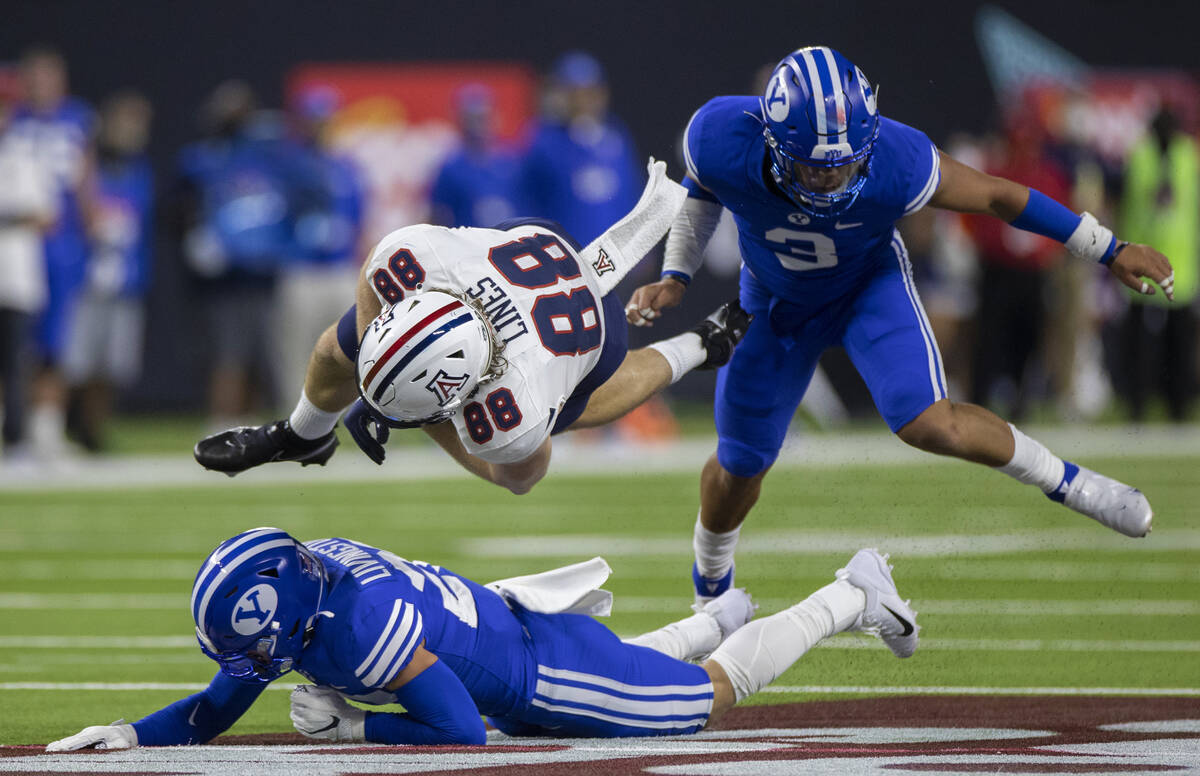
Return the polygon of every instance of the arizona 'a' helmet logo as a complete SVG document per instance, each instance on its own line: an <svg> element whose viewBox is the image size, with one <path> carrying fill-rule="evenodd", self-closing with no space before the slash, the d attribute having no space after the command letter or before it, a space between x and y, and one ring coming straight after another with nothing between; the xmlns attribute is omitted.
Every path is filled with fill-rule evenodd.
<svg viewBox="0 0 1200 776"><path fill-rule="evenodd" d="M426 388L437 396L439 406L444 406L457 396L469 380L469 374L457 375L450 375L444 370L439 370L438 374L426 384Z"/></svg>

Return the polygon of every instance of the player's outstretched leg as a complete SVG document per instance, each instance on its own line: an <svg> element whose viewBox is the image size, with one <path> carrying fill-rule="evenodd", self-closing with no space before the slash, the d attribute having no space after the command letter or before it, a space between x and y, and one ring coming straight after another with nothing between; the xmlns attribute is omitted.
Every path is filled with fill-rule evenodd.
<svg viewBox="0 0 1200 776"><path fill-rule="evenodd" d="M664 388L675 383L693 369L717 367L727 363L735 346L745 335L751 316L743 311L735 300L722 306L693 330L629 352L616 372L590 395L585 411L569 426L573 429L594 427L606 424L624 415Z"/></svg>
<svg viewBox="0 0 1200 776"><path fill-rule="evenodd" d="M692 661L707 657L725 640L751 620L757 607L744 589L736 588L729 590L702 606L694 606L696 613L685 619L671 623L657 630L624 640L628 643L647 647L680 660Z"/></svg>
<svg viewBox="0 0 1200 776"><path fill-rule="evenodd" d="M858 552L845 567L837 572L836 581L820 589L801 602L776 614L751 622L737 631L715 650L705 666L714 682L714 704L710 724L733 705L763 688L789 668L806 652L823 639L845 630L859 630L878 635L898 657L909 657L917 647L918 635L915 613L897 591L886 558L873 549L863 549Z"/></svg>
<svg viewBox="0 0 1200 776"><path fill-rule="evenodd" d="M201 439L194 447L194 457L203 467L232 476L261 464L280 461L294 461L306 466L312 464L324 465L333 454L338 442L335 432L331 431L315 439L304 439L292 429L289 420L285 419L260 426L240 426Z"/></svg>
<svg viewBox="0 0 1200 776"><path fill-rule="evenodd" d="M1039 442L1029 437L985 408L943 399L930 406L912 421L897 431L898 436L907 443L929 452L954 456L994 467L1023 483L1037 486L1050 498L1127 536L1143 537L1151 530L1153 512L1147 499L1140 490L1060 458Z"/></svg>

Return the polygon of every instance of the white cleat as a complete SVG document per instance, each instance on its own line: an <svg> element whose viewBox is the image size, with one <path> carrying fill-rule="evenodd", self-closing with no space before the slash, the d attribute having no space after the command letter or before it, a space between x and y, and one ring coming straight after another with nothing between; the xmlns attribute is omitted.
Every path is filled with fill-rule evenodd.
<svg viewBox="0 0 1200 776"><path fill-rule="evenodd" d="M731 588L724 593L702 605L698 604L694 605L693 609L698 612L706 613L713 617L720 629L722 642L752 619L759 606L752 601L748 592L742 588Z"/></svg>
<svg viewBox="0 0 1200 776"><path fill-rule="evenodd" d="M917 613L911 608L907 600L901 599L891 573L891 566L887 563L888 555L881 555L876 549L862 549L857 552L846 566L836 572L836 578L846 581L862 590L866 596L866 607L851 629L877 635L897 657L906 658L912 655L917 647L920 629L915 619Z"/></svg>
<svg viewBox="0 0 1200 776"><path fill-rule="evenodd" d="M1064 479L1065 485L1047 495L1053 500L1059 501L1069 507L1124 535L1135 538L1147 536L1152 527L1153 512L1147 499L1140 490L1083 467L1067 462L1067 470Z"/></svg>

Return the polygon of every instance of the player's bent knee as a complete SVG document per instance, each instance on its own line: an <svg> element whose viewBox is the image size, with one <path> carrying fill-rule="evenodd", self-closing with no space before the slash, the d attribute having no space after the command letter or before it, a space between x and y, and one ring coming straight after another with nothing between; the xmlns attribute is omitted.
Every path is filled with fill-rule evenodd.
<svg viewBox="0 0 1200 776"><path fill-rule="evenodd" d="M722 468L731 475L743 478L753 478L765 472L773 464L777 453L768 454L741 443L723 440L718 443L717 459Z"/></svg>
<svg viewBox="0 0 1200 776"><path fill-rule="evenodd" d="M736 694L728 675L720 663L711 659L702 664L713 685L713 704L707 721L706 726L713 724L731 708L736 704Z"/></svg>
<svg viewBox="0 0 1200 776"><path fill-rule="evenodd" d="M911 446L930 452L944 454L952 454L962 446L962 434L954 414L952 405L947 401L932 405L911 421L895 432L900 439Z"/></svg>

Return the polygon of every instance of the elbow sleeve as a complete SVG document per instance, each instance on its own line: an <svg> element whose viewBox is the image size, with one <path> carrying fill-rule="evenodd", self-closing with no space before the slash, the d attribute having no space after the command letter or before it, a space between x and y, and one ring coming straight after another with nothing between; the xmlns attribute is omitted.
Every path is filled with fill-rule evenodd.
<svg viewBox="0 0 1200 776"><path fill-rule="evenodd" d="M691 279L703 262L703 253L717 226L723 208L718 202L689 196L676 218L667 237L663 268L663 272L680 273Z"/></svg>

